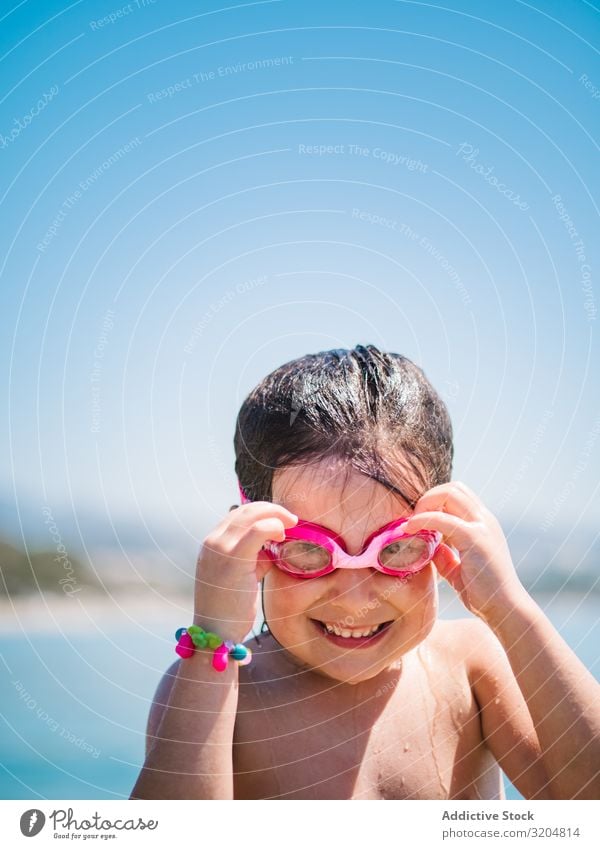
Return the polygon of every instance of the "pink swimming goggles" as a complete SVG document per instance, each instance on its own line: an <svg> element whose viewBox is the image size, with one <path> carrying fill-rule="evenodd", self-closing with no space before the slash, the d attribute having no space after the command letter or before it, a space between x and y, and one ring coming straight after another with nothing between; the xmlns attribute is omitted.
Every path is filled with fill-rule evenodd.
<svg viewBox="0 0 600 849"><path fill-rule="evenodd" d="M402 576L416 573L425 567L433 557L442 540L442 535L439 531L422 530L414 534L403 534L402 525L409 519L399 518L374 531L366 540L360 553L354 556L348 554L343 538L326 527L300 519L294 527L286 530L284 541L269 541L262 548L280 570L296 578L316 578L330 573L339 568L373 568L388 575ZM238 483L242 503L250 502Z"/></svg>

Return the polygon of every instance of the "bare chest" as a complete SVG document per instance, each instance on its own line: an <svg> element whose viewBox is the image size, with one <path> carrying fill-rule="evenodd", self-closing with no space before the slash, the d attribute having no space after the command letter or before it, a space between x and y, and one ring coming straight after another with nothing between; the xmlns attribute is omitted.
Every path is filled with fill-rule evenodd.
<svg viewBox="0 0 600 849"><path fill-rule="evenodd" d="M437 683L435 696L417 673L404 678L401 685L387 688L385 682L368 694L351 700L339 698L334 681L329 689L315 693L299 676L284 683L275 679L241 687L234 745L235 798L338 799L372 799L497 798L500 791L500 773L481 738L478 710L469 686L455 677Z"/></svg>

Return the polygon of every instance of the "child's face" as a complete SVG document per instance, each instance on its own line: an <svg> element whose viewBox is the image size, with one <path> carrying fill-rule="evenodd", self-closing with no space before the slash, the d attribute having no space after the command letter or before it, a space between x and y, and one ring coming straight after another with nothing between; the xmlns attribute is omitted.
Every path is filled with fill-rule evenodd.
<svg viewBox="0 0 600 849"><path fill-rule="evenodd" d="M437 575L433 564L429 563L418 573L403 579L371 569L338 569L327 575L312 579L297 579L273 567L264 578L264 611L271 633L290 655L316 672L339 681L354 683L372 678L425 639L435 623L438 608ZM322 462L312 467L280 469L274 475L272 499L303 519L325 526L343 537L349 554L358 555L366 538L374 531L395 519L411 515L412 511L401 499L373 480L353 472L348 480L341 473L338 465ZM352 637L333 638L328 636L321 622L344 627L355 631L391 621L377 638L359 643Z"/></svg>

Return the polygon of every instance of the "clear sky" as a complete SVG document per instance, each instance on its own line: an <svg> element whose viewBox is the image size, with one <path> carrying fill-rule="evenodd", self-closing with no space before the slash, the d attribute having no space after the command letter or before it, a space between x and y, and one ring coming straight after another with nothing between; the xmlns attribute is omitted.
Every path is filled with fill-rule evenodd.
<svg viewBox="0 0 600 849"><path fill-rule="evenodd" d="M599 17L588 2L407 2L331 3L278 1L239 4L112 0L93 2L2 3L0 17L0 276L2 408L0 490L7 499L181 525L182 534L197 535L200 524L216 523L236 497L232 443L235 415L246 393L271 369L304 353L370 342L414 359L450 406L456 437L455 477L468 483L498 515L526 523L598 527L600 439L599 361L598 118L600 108Z"/></svg>

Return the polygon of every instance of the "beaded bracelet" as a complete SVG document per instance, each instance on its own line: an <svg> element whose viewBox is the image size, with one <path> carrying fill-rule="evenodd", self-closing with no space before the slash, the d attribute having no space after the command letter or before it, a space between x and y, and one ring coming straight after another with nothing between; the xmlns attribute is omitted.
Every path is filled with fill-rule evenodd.
<svg viewBox="0 0 600 849"><path fill-rule="evenodd" d="M228 639L224 641L215 633L206 631L194 624L185 628L179 628L175 635L178 642L175 651L181 658L188 658L192 656L197 648L204 649L213 649L212 666L218 672L224 671L227 667L229 656L241 666L249 664L252 658L252 650L240 643L234 643Z"/></svg>

